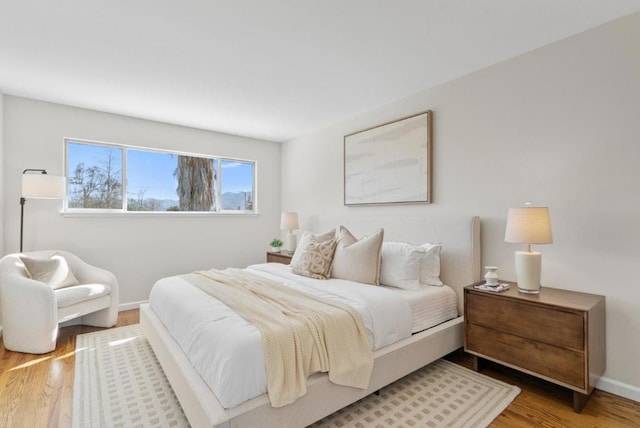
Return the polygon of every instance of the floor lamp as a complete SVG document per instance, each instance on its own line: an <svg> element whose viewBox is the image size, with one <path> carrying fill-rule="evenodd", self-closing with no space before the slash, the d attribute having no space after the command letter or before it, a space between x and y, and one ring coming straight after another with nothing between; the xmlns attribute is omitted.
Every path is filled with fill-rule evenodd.
<svg viewBox="0 0 640 428"><path fill-rule="evenodd" d="M65 185L65 177L48 175L46 170L42 169L25 169L22 174L22 195L20 199L21 210L20 225L20 252L23 252L23 235L24 213L24 206L27 199L61 199L64 197Z"/></svg>

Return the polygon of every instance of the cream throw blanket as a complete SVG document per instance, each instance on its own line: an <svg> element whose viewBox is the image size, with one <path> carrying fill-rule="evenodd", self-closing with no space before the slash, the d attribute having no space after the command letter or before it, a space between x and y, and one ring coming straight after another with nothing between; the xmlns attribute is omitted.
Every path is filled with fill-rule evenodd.
<svg viewBox="0 0 640 428"><path fill-rule="evenodd" d="M334 383L363 389L368 387L373 366L373 356L367 340L366 333L360 314L348 305L325 301L270 280L239 269L228 268L224 270L200 271L182 276L189 282L222 302L259 329L264 350L268 393L272 407L281 407L291 403L306 393L306 381L309 375L315 372L328 372L329 379Z"/></svg>

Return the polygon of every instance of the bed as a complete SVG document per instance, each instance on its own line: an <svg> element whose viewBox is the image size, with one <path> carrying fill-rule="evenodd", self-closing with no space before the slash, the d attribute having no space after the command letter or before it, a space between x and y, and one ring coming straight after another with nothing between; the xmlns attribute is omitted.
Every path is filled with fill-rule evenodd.
<svg viewBox="0 0 640 428"><path fill-rule="evenodd" d="M180 344L181 334L176 341L165 325L167 321L167 310L162 311L160 303L155 303L157 314L149 304L141 305L140 315L142 328L166 374L192 426L199 427L306 426L375 391L462 346L462 317L453 318L423 331L415 319L422 304L419 300L412 301L411 293L407 293L406 299L414 316L409 334L403 339L373 346L374 365L368 388L360 389L341 386L331 383L325 373L317 373L308 378L306 394L292 404L279 408L272 407L267 394L261 394L247 400L238 397L219 400L203 377L208 378L193 367L194 363L183 351L184 343ZM428 227L420 232L431 240L443 242L441 278L457 295L458 313L462 313L462 286L480 279L479 218L448 216L441 218L431 218L420 222ZM257 265L250 269L269 275L275 274L268 266ZM289 274L284 266L276 269L282 271L285 276ZM429 317L423 311L422 322ZM175 296L174 301L182 299Z"/></svg>

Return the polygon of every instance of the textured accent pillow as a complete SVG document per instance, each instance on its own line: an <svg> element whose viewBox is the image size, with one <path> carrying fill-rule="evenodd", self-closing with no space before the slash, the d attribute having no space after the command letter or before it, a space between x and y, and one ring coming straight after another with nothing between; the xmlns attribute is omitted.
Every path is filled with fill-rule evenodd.
<svg viewBox="0 0 640 428"><path fill-rule="evenodd" d="M80 284L73 274L63 256L55 254L48 259L39 259L26 256L19 256L24 264L29 278L47 284L53 289L57 289Z"/></svg>
<svg viewBox="0 0 640 428"><path fill-rule="evenodd" d="M327 279L331 270L334 253L337 242L337 238L322 242L309 242L305 247L301 249L299 259L295 264L291 263L292 273L317 279Z"/></svg>
<svg viewBox="0 0 640 428"><path fill-rule="evenodd" d="M335 252L331 273L331 277L369 284L379 285L381 251L384 233L383 229L379 229L376 233L358 240L344 227L340 225L340 230L338 234L338 243Z"/></svg>
<svg viewBox="0 0 640 428"><path fill-rule="evenodd" d="M382 246L380 276L380 284L410 290L414 290L419 288L420 284L420 274L422 262L427 252L425 248L413 245L403 242L383 242Z"/></svg>
<svg viewBox="0 0 640 428"><path fill-rule="evenodd" d="M444 284L440 279L440 255L443 244L439 243L435 244L431 243L426 243L420 246L425 249L426 252L423 260L421 264L420 275L420 283L435 286L441 286Z"/></svg>
<svg viewBox="0 0 640 428"><path fill-rule="evenodd" d="M333 229L328 232L321 234L314 235L310 230L306 230L301 236L298 244L290 263L291 265L295 265L300 263L303 251L309 243L314 242L324 242L329 240L335 237L335 229Z"/></svg>

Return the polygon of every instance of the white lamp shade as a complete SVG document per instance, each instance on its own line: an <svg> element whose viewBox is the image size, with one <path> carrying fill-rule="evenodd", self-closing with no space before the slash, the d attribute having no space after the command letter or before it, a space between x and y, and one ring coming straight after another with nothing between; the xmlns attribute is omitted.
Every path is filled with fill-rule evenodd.
<svg viewBox="0 0 640 428"><path fill-rule="evenodd" d="M281 216L281 220L280 229L283 230L290 230L288 231L299 229L298 214L295 212L282 212Z"/></svg>
<svg viewBox="0 0 640 428"><path fill-rule="evenodd" d="M47 199L63 199L65 192L65 177L38 173L36 174L22 174L22 197L28 199L34 198Z"/></svg>
<svg viewBox="0 0 640 428"><path fill-rule="evenodd" d="M549 211L548 207L521 207L517 208L509 208L508 211L505 235L505 242L528 244L548 244L553 242Z"/></svg>

